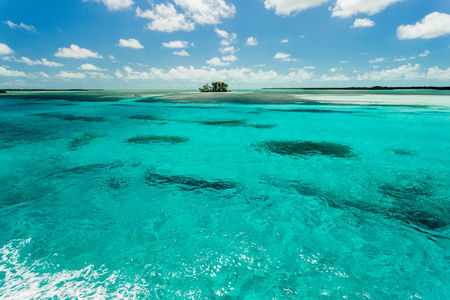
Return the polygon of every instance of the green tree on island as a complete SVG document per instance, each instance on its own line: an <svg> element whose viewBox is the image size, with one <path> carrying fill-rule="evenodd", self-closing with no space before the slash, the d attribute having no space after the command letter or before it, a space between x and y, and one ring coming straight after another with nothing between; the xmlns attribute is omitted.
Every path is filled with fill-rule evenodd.
<svg viewBox="0 0 450 300"><path fill-rule="evenodd" d="M202 92L228 92L228 84L227 84L223 82L219 81L217 82L212 82L210 87L209 83L205 84L202 88L199 88L199 91Z"/></svg>

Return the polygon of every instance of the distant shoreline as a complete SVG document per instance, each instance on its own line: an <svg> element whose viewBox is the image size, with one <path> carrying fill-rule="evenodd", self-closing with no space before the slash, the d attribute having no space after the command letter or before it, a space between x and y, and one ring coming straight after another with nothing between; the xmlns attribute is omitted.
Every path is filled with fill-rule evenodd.
<svg viewBox="0 0 450 300"><path fill-rule="evenodd" d="M402 87L389 87L379 86L375 86L373 87L349 87L339 88L335 87L317 88L262 88L263 90L267 89L280 90L290 90L294 89L309 90L408 90L412 89L419 90L450 90L450 86L437 87L433 86L424 86Z"/></svg>
<svg viewBox="0 0 450 300"><path fill-rule="evenodd" d="M0 89L0 93L3 92L9 92L7 91L14 92L57 92L65 92L84 91L104 91L104 89Z"/></svg>

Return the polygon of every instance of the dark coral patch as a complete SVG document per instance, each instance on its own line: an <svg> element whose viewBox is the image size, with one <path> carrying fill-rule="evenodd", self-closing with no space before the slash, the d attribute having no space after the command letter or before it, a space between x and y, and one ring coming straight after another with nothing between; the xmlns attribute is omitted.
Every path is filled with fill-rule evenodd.
<svg viewBox="0 0 450 300"><path fill-rule="evenodd" d="M92 117L80 116L76 116L68 114L54 113L42 113L38 114L34 114L37 116L44 117L48 117L55 118L66 121L77 121L96 122L101 122L105 121L105 118L101 117Z"/></svg>
<svg viewBox="0 0 450 300"><path fill-rule="evenodd" d="M189 138L177 136L156 136L152 135L150 136L140 136L128 139L127 142L130 143L142 144L163 143L175 144L179 143L188 142Z"/></svg>
<svg viewBox="0 0 450 300"><path fill-rule="evenodd" d="M219 190L221 191L235 188L237 186L236 183L230 180L207 180L191 176L179 175L167 175L161 174L154 172L150 171L145 174L145 182L149 185L153 186L170 185L176 185L180 188L184 190L201 190L208 189Z"/></svg>
<svg viewBox="0 0 450 300"><path fill-rule="evenodd" d="M259 147L268 151L278 154L282 155L299 156L309 156L320 155L332 157L346 158L354 156L352 148L346 145L336 143L326 142L297 141L296 141L270 141L259 144Z"/></svg>

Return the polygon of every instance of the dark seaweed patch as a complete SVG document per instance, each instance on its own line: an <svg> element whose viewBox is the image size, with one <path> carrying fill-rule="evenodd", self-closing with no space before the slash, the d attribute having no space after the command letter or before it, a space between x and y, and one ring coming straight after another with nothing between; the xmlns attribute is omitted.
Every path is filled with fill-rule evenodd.
<svg viewBox="0 0 450 300"><path fill-rule="evenodd" d="M418 185L420 184L414 185L413 184L407 185L391 185L387 184L379 187L379 191L384 195L392 198L397 200L408 201L415 201L421 197L431 197L433 194L433 192L428 185Z"/></svg>
<svg viewBox="0 0 450 300"><path fill-rule="evenodd" d="M181 189L190 191L195 190L199 190L210 189L222 191L224 190L233 189L236 187L236 183L230 180L208 180L197 178L191 176L179 175L165 175L149 171L145 176L145 183L151 186L172 185L176 185Z"/></svg>
<svg viewBox="0 0 450 300"><path fill-rule="evenodd" d="M352 152L352 148L348 146L342 144L327 142L294 141L269 141L260 144L259 147L268 151L281 155L302 156L324 155L324 156L345 158L355 156Z"/></svg>
<svg viewBox="0 0 450 300"><path fill-rule="evenodd" d="M241 126L246 126L246 121L244 120L228 120L224 121L218 120L220 121L200 121L198 122L205 125L218 126L236 127Z"/></svg>
<svg viewBox="0 0 450 300"><path fill-rule="evenodd" d="M387 151L392 151L394 154L404 156L415 156L419 154L416 152L404 149L391 149Z"/></svg>
<svg viewBox="0 0 450 300"><path fill-rule="evenodd" d="M68 146L69 150L73 150L71 151L77 150L81 147L89 144L94 139L99 137L101 136L89 133L86 133L82 135L82 136L74 138L69 144Z"/></svg>
<svg viewBox="0 0 450 300"><path fill-rule="evenodd" d="M68 114L52 113L41 113L39 114L34 114L37 116L44 117L48 117L55 118L66 121L77 121L96 122L102 122L106 120L102 117L92 117L80 116L76 116Z"/></svg>
<svg viewBox="0 0 450 300"><path fill-rule="evenodd" d="M271 124L250 124L252 125L247 125L247 127L249 127L259 129L268 129L272 128L277 127L277 125Z"/></svg>
<svg viewBox="0 0 450 300"><path fill-rule="evenodd" d="M161 119L151 115L133 115L135 116L131 116L130 119L143 120L153 121L157 121L161 120Z"/></svg>
<svg viewBox="0 0 450 300"><path fill-rule="evenodd" d="M128 139L127 142L130 143L143 144L160 143L164 143L175 144L179 143L188 142L189 138L177 136L155 136L151 135L153 136L140 136Z"/></svg>

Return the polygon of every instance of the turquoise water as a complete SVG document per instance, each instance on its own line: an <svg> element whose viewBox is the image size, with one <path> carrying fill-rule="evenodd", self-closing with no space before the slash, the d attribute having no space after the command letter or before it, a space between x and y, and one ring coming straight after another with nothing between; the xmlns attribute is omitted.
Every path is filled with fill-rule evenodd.
<svg viewBox="0 0 450 300"><path fill-rule="evenodd" d="M438 106L343 105L299 102L288 92L267 92L202 96L196 94L156 92L140 93L144 99L136 99L135 92L72 93L6 96L0 98L0 291L0 298L23 299L110 299L114 298L187 299L449 299L450 292L450 109ZM434 95L426 95L432 104Z"/></svg>

